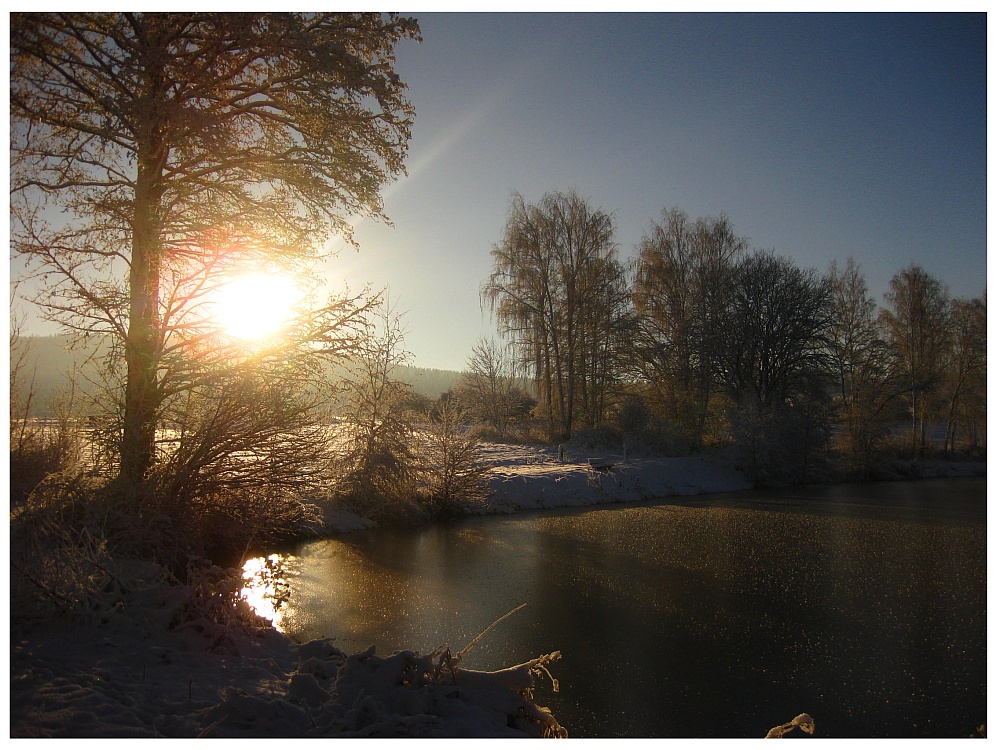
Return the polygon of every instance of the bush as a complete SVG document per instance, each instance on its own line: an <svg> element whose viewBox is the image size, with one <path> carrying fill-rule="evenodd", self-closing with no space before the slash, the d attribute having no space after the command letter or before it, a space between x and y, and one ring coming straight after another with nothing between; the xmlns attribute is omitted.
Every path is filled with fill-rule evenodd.
<svg viewBox="0 0 1000 750"><path fill-rule="evenodd" d="M825 448L829 439L829 427L822 409L809 408L815 405L804 398L761 406L752 398L747 398L731 412L731 424L740 468L748 473L759 486L782 486L818 478L828 469Z"/></svg>
<svg viewBox="0 0 1000 750"><path fill-rule="evenodd" d="M83 453L79 425L75 380L71 378L71 386L67 392L58 392L48 397L42 407L51 417L45 420L34 419L40 407L34 371L29 374L29 348L27 342L19 335L24 319L12 317L10 334L9 395L10 498L12 505L22 504L32 490L49 475L70 470L79 464Z"/></svg>
<svg viewBox="0 0 1000 750"><path fill-rule="evenodd" d="M12 425L12 436L10 448L10 498L12 505L23 504L29 495L47 476L69 470L79 462L80 448L78 437L71 430L31 423Z"/></svg>
<svg viewBox="0 0 1000 750"><path fill-rule="evenodd" d="M236 569L220 567L203 558L193 557L188 560L183 583L177 590L177 606L169 623L170 628L178 630L188 630L198 635L208 650L227 653L237 656L241 655L240 643L245 637L255 635L271 626L270 622L256 613L242 594L244 580Z"/></svg>
<svg viewBox="0 0 1000 750"><path fill-rule="evenodd" d="M616 408L613 415L615 424L624 434L643 432L649 427L651 414L644 398L637 394L625 394Z"/></svg>
<svg viewBox="0 0 1000 750"><path fill-rule="evenodd" d="M227 566L237 565L250 552L263 550L274 544L304 535L315 534L321 526L320 509L302 500L294 490L280 486L264 484L256 487L245 486L224 489L188 497L164 494L155 485L150 489L153 497L146 508L165 520L185 542L176 549L179 554L195 554ZM178 553L171 558L176 562Z"/></svg>
<svg viewBox="0 0 1000 750"><path fill-rule="evenodd" d="M625 435L624 442L625 449L629 456L682 456L691 454L690 439L680 427L668 423L630 432Z"/></svg>
<svg viewBox="0 0 1000 750"><path fill-rule="evenodd" d="M164 551L164 540L170 536L169 527L138 512L134 503L122 504L114 493L99 480L76 473L51 474L37 486L11 518L11 600L22 617L64 616L93 620L106 616L122 596L118 561L130 555L151 559Z"/></svg>
<svg viewBox="0 0 1000 750"><path fill-rule="evenodd" d="M621 450L623 445L623 435L620 429L612 425L604 423L595 427L589 427L583 428L574 433L569 443L575 448L597 450Z"/></svg>
<svg viewBox="0 0 1000 750"><path fill-rule="evenodd" d="M391 413L378 420L355 421L344 420L344 450L337 462L342 471L338 484L338 498L346 509L363 517L392 522L414 521L424 513L417 499L417 458L412 445L412 430L410 424L397 413Z"/></svg>
<svg viewBox="0 0 1000 750"><path fill-rule="evenodd" d="M81 465L84 454L84 431L80 426L74 403L74 397L72 392L54 397L48 409L56 416L45 420L31 419L29 404L16 404L12 393L10 431L10 459L11 503L16 504L23 503L32 490L49 475L72 471Z"/></svg>
<svg viewBox="0 0 1000 750"><path fill-rule="evenodd" d="M465 431L462 425L462 412L452 399L440 401L437 406L436 419L429 423L422 450L422 476L428 496L429 511L434 515L452 515L471 507L485 505L488 490L485 479L490 468L479 461L479 441L472 435Z"/></svg>

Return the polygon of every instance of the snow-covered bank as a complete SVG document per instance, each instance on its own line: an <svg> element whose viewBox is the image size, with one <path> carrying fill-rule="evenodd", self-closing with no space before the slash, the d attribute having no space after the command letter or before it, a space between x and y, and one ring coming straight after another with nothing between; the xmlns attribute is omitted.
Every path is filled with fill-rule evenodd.
<svg viewBox="0 0 1000 750"><path fill-rule="evenodd" d="M717 456L701 455L680 457L639 457L599 450L589 451L567 447L547 446L483 443L480 448L482 460L491 467L487 478L490 495L488 505L469 512L491 514L507 514L519 511L636 502L667 497L736 491L750 488L753 483L728 459ZM323 518L323 534L337 534L375 527L375 523L336 506L319 503Z"/></svg>
<svg viewBox="0 0 1000 750"><path fill-rule="evenodd" d="M476 512L506 514L526 510L604 505L747 490L753 487L751 479L737 468L734 459L728 456L707 454L673 457L636 456L615 452L564 447L523 445L486 442L481 445L481 459L491 467L488 477L490 503ZM926 459L921 461L891 460L886 463L876 479L885 481L913 479L986 476L986 462L974 460L942 460ZM335 534L375 527L374 523L337 507L323 507L324 533ZM851 481L845 477L830 481Z"/></svg>
<svg viewBox="0 0 1000 750"><path fill-rule="evenodd" d="M380 658L372 649L348 656L325 639L297 645L278 632L250 618L224 624L191 614L189 589L161 585L151 566L137 565L121 589L126 592L119 604L90 624L12 622L11 649L10 737L481 737L558 736L564 732L551 714L530 700L536 678L548 679L547 666L558 654L545 655L492 674L462 669L450 653L421 654L405 651Z"/></svg>
<svg viewBox="0 0 1000 750"><path fill-rule="evenodd" d="M753 488L752 480L737 468L734 459L725 455L706 454L677 457L632 456L621 453L564 448L561 457L558 447L517 446L489 443L482 446L483 459L492 466L489 478L493 512L511 512L522 510L634 502L674 497L739 491ZM924 459L917 461L894 460L886 463L878 479L893 480L986 476L986 461ZM851 481L845 477L829 481Z"/></svg>
<svg viewBox="0 0 1000 750"><path fill-rule="evenodd" d="M131 564L112 571L118 583L90 624L11 620L11 736L203 736L228 737L371 736L517 736L561 733L555 718L532 701L530 689L536 679L545 691L547 654L496 674L454 669L442 653L378 655L373 651L347 655L325 640L296 645L275 630L243 621L226 625L190 605L191 592L181 587L166 588L150 566ZM484 451L492 466L493 512L594 505L747 489L751 482L721 457L648 458L567 450L561 459L556 448L485 445ZM345 531L372 525L343 511L328 508L327 528ZM936 476L980 472L980 464L924 466ZM606 470L593 468L590 458ZM551 671L559 677L559 663Z"/></svg>
<svg viewBox="0 0 1000 750"><path fill-rule="evenodd" d="M150 566L128 564L114 573L118 580L102 611L90 624L11 620L11 697L10 732L13 737L63 736L284 737L331 736L489 736L559 735L563 731L554 717L531 700L533 683L550 677L545 668L555 655L544 655L495 674L464 670L441 654L400 653L380 657L374 650L348 656L326 640L297 645L273 629L236 620L221 625L217 617L191 615L190 589L165 586ZM635 501L674 494L726 491L750 486L742 475L706 457L622 460L621 456L565 452L560 460L558 449L486 444L483 457L491 463L492 512L504 513L524 509ZM327 531L351 531L373 524L341 509L323 508ZM607 467L598 471L587 462L588 457Z"/></svg>
<svg viewBox="0 0 1000 750"><path fill-rule="evenodd" d="M484 459L492 465L489 481L494 509L501 512L531 509L633 502L666 497L734 491L751 488L751 481L729 462L720 457L703 455L667 458L659 457L634 457L616 453L565 448L560 459L559 449L547 447L531 448L493 444L483 446Z"/></svg>

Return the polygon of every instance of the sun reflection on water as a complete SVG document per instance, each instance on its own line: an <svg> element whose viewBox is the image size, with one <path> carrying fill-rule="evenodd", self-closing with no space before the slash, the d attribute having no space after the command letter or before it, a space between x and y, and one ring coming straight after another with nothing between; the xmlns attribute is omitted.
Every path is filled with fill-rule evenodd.
<svg viewBox="0 0 1000 750"><path fill-rule="evenodd" d="M247 560L243 568L243 576L244 586L241 591L242 596L258 615L271 621L273 626L278 630L284 632L282 625L284 606L288 600L290 589L281 555L273 554L266 557L258 557Z"/></svg>

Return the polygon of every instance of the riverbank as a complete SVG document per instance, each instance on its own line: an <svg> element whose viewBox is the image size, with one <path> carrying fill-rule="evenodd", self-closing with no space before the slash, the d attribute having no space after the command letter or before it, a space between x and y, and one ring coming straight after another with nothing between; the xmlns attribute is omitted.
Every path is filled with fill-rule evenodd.
<svg viewBox="0 0 1000 750"><path fill-rule="evenodd" d="M735 458L727 452L673 457L627 455L620 452L582 449L570 446L559 446L482 443L481 458L491 468L487 478L490 494L488 504L471 512L478 514L508 514L522 511L632 503L675 497L712 494L753 489L753 481L738 468ZM986 476L986 461L925 459L920 461L888 460L875 479L881 481ZM336 534L374 527L372 522L335 507L323 507L325 533ZM851 481L843 476L830 477L831 483Z"/></svg>
<svg viewBox="0 0 1000 750"><path fill-rule="evenodd" d="M535 681L548 679L548 670L559 654L544 654L501 671L483 672L461 668L458 654L402 652L378 656L374 648L347 655L326 638L297 644L248 610L247 604L231 607L238 590L219 569L205 571L195 586L168 585L161 571L149 563L117 561L111 568L115 588L97 610L75 619L11 617L9 737L43 737L204 737L252 739L283 737L503 737L561 736L565 733L551 713L530 700Z"/></svg>
<svg viewBox="0 0 1000 750"><path fill-rule="evenodd" d="M131 561L115 561L111 585L98 608L75 621L11 617L11 687L9 727L11 737L139 737L462 736L526 736L561 732L555 717L529 699L532 681L546 679L544 655L498 673L458 671L455 681L441 654L378 655L373 651L346 655L326 639L298 645L244 610L241 616L212 617L210 607L230 603L240 594L221 578L200 588L169 586L153 565ZM492 499L482 513L513 513L525 510L638 502L658 498L737 491L752 485L726 456L636 457L544 447L485 444L482 451L492 467L489 478ZM984 462L937 463L893 467L900 476L973 476L986 473ZM372 523L337 508L326 508L326 528L330 533L369 527ZM559 677L559 663L551 671Z"/></svg>

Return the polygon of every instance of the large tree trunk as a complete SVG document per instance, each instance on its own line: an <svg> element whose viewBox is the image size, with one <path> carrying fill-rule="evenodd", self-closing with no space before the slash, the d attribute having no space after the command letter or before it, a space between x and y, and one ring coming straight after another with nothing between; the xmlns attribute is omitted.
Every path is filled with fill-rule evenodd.
<svg viewBox="0 0 1000 750"><path fill-rule="evenodd" d="M125 347L127 374L120 471L122 478L131 483L141 481L153 464L155 455L155 433L157 413L159 406L158 370L160 347L159 313L160 241L154 189L150 191L145 168L141 167L133 231L129 288L130 295L129 326Z"/></svg>
<svg viewBox="0 0 1000 750"><path fill-rule="evenodd" d="M143 120L143 130L137 139L137 175L133 207L129 289L129 326L125 343L125 355L127 374L121 456L120 477L128 483L140 482L145 477L155 460L155 433L161 398L158 380L158 373L162 342L159 302L162 244L161 202L164 192L163 172L168 152L158 114L163 87L162 60L151 54L149 63L150 85L148 97L141 107L148 116Z"/></svg>

